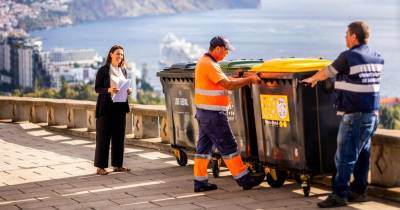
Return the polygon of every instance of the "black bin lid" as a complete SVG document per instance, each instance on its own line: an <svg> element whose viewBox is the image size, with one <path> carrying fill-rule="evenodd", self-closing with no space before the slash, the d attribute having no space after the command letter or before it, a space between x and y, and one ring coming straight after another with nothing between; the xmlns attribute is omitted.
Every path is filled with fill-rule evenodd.
<svg viewBox="0 0 400 210"><path fill-rule="evenodd" d="M177 63L170 66L171 67L164 68L163 72L164 71L174 72L187 71L194 71L196 64L197 63Z"/></svg>
<svg viewBox="0 0 400 210"><path fill-rule="evenodd" d="M170 77L183 78L193 78L194 76L194 72L196 64L197 63L177 63L163 69L162 71L158 72L157 71L157 76L160 77L167 77L172 78Z"/></svg>

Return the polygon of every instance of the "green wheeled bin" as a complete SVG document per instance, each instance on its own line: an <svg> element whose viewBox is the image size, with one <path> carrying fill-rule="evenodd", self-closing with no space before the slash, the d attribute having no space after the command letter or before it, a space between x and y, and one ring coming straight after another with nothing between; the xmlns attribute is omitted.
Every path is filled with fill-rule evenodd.
<svg viewBox="0 0 400 210"><path fill-rule="evenodd" d="M251 97L251 86L245 86L237 90L229 91L230 103L227 114L231 128L239 147L243 160L249 168L255 171L259 169L258 164L258 155L256 133L251 131L255 126L253 107L253 101ZM222 70L229 77L241 77L254 66L265 62L261 59L237 59L239 60L223 61L219 63ZM217 163L221 163L221 159L213 158L212 165L213 174L217 174L213 171L220 171Z"/></svg>
<svg viewBox="0 0 400 210"><path fill-rule="evenodd" d="M198 126L195 117L196 109L194 103L194 77L195 63L178 63L164 69L156 74L160 79L163 89L167 111L167 117L168 131L171 135L170 143L174 149L176 158L179 165L183 166L187 164L187 151L195 151L198 138ZM245 96L251 94L251 88L247 86L244 88L229 92L231 103L228 110L228 118L234 135L242 152L242 155L247 162L254 162L253 160L257 159L256 139L255 133L248 132L250 128L254 128L254 121L252 100L243 101L249 98ZM222 69L227 76L242 76L244 72L250 70L252 66L263 63L263 60L242 60L223 61L219 63ZM214 150L212 157L211 166L214 177L219 177L220 166L223 162L218 152ZM249 121L248 114L252 117Z"/></svg>

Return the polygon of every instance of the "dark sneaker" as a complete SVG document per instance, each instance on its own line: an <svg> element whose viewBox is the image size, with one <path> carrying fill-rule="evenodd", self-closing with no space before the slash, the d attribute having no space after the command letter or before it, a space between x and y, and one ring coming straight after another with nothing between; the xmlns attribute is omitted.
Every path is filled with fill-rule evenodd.
<svg viewBox="0 0 400 210"><path fill-rule="evenodd" d="M317 204L319 208L331 208L335 207L346 206L347 204L346 200L336 195L332 194L330 194L325 200L318 203Z"/></svg>
<svg viewBox="0 0 400 210"><path fill-rule="evenodd" d="M348 201L351 202L365 202L367 201L367 197L366 193L364 193L360 194L352 191L349 191L348 196Z"/></svg>
<svg viewBox="0 0 400 210"><path fill-rule="evenodd" d="M249 175L249 180L242 186L243 190L249 190L256 186L260 185L264 180L265 178L265 174L263 173L258 173L260 174L255 174Z"/></svg>
<svg viewBox="0 0 400 210"><path fill-rule="evenodd" d="M215 190L218 188L216 184L207 183L203 184L199 185L200 184L195 185L194 190L194 192L201 192Z"/></svg>

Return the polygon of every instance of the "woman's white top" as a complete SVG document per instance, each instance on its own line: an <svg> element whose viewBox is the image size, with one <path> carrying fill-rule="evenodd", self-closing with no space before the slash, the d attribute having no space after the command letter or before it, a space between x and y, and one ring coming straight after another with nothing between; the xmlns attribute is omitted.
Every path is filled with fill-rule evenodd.
<svg viewBox="0 0 400 210"><path fill-rule="evenodd" d="M126 79L120 67L114 67L111 63L110 66L110 86L118 88L120 84L122 84ZM116 95L114 94L116 93L112 93L112 96Z"/></svg>

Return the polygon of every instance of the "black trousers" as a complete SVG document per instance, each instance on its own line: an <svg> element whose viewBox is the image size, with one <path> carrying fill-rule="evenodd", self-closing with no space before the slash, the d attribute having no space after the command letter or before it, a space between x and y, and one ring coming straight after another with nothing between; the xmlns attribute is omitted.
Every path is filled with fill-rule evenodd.
<svg viewBox="0 0 400 210"><path fill-rule="evenodd" d="M100 168L107 168L109 155L110 142L111 140L111 165L114 167L122 167L123 165L124 146L125 132L126 118L126 114L122 106L123 103L113 103L112 110L108 113L98 118L96 122L96 145L94 161L94 166Z"/></svg>

